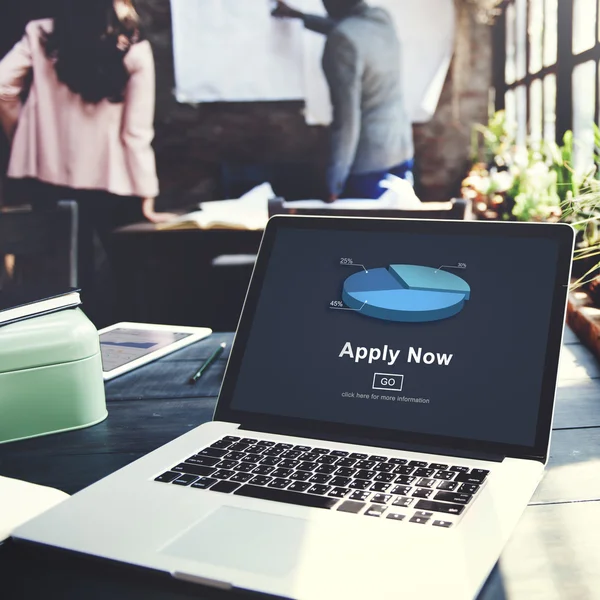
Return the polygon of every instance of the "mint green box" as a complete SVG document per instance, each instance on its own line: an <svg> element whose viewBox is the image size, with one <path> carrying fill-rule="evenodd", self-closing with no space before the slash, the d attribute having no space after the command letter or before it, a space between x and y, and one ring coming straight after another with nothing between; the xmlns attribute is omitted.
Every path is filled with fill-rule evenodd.
<svg viewBox="0 0 600 600"><path fill-rule="evenodd" d="M81 310L76 308L36 317L0 327L0 443L19 440L82 428L99 423L107 417L99 338L97 330Z"/></svg>

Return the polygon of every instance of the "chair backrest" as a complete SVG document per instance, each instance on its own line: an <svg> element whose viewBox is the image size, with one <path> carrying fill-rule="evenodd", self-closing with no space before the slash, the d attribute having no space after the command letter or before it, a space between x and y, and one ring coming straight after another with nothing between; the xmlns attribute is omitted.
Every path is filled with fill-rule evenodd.
<svg viewBox="0 0 600 600"><path fill-rule="evenodd" d="M385 208L379 209L375 207L366 209L337 208L335 204L308 208L295 208L292 201L284 205L282 198L275 198L269 202L269 215L284 214L312 215L323 216L342 216L365 217L392 218L435 219L467 220L471 218L471 200L459 198L446 202L423 202L420 210L410 210Z"/></svg>
<svg viewBox="0 0 600 600"><path fill-rule="evenodd" d="M27 206L14 209L5 209L0 211L0 286L8 286L33 284L72 287L77 287L77 203L73 201L60 201L55 209L43 210L33 210ZM11 263L10 274L4 270L6 256L14 256L14 270Z"/></svg>

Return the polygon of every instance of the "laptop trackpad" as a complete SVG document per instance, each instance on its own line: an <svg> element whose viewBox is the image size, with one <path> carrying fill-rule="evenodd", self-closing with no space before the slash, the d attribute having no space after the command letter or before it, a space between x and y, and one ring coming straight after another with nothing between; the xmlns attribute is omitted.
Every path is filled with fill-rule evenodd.
<svg viewBox="0 0 600 600"><path fill-rule="evenodd" d="M230 507L221 507L188 530L161 551L165 554L222 567L240 570L273 577L285 577L297 565L302 545L309 523L304 519L265 513L257 511Z"/></svg>

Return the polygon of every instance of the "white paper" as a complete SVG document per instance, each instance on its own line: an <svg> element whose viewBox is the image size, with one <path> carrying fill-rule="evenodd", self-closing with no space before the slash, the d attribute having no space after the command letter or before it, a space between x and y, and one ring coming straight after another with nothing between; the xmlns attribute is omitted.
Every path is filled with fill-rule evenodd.
<svg viewBox="0 0 600 600"><path fill-rule="evenodd" d="M0 476L0 542L9 537L18 526L68 498L68 494L53 488L33 484L18 480Z"/></svg>
<svg viewBox="0 0 600 600"><path fill-rule="evenodd" d="M178 100L182 102L306 100L305 118L309 125L328 125L332 115L328 89L320 64L326 36L303 29L300 21L276 19L270 16L271 0L171 0L174 44L174 53ZM371 4L385 7L393 17L403 49L402 71L407 111L412 122L428 121L436 109L453 50L455 23L454 0L371 0ZM306 13L325 15L321 0L290 0L290 4Z"/></svg>

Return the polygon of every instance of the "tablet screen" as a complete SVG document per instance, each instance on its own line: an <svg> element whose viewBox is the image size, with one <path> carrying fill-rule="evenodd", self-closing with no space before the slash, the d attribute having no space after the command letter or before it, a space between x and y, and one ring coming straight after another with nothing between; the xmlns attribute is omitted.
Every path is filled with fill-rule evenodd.
<svg viewBox="0 0 600 600"><path fill-rule="evenodd" d="M119 328L100 334L101 353L104 372L111 371L181 340L190 337L192 333L187 333L167 331Z"/></svg>

